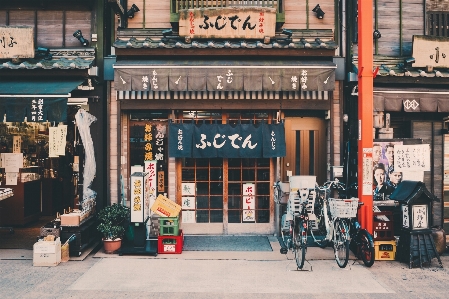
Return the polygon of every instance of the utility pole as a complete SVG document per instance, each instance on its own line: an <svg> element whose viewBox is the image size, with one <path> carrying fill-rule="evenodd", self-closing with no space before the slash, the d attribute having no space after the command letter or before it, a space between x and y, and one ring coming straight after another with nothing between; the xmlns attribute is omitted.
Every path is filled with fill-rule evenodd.
<svg viewBox="0 0 449 299"><path fill-rule="evenodd" d="M359 220L362 226L368 230L372 235L373 232L373 193L372 189L373 181L373 154L372 150L373 146L373 0L358 0L358 187L358 195L363 204L360 210L359 216Z"/></svg>

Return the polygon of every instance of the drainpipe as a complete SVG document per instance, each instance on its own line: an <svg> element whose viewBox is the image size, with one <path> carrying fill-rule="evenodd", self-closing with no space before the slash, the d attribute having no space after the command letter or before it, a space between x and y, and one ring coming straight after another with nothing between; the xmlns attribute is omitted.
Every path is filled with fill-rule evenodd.
<svg viewBox="0 0 449 299"><path fill-rule="evenodd" d="M359 59L358 80L358 187L358 192L359 200L363 202L359 215L361 225L365 228L372 234L373 232L373 196L372 192L373 170L373 159L372 155L373 139L373 0L358 0L358 38L359 44L358 55Z"/></svg>

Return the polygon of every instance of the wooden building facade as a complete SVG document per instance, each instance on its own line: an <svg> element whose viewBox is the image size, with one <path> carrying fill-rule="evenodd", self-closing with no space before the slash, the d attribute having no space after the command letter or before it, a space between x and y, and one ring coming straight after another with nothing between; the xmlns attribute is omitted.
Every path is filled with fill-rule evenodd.
<svg viewBox="0 0 449 299"><path fill-rule="evenodd" d="M278 180L288 182L288 175L315 175L320 185L329 178L329 166L341 165L342 101L344 73L335 58L342 58L340 43L341 33L338 1L330 0L320 1L319 7L312 1L269 0L257 1L127 1L108 1L117 15L113 62L114 75L110 84L110 100L108 108L109 138L109 190L111 203L127 200L133 206L134 195L130 183L133 174L156 163L156 170L151 174L148 206L159 194L165 194L183 207L181 218L184 234L235 234L274 233L279 222L276 218L272 190L273 183ZM285 151L270 156L264 151L248 154L242 149L251 147L258 130L266 125L282 127L278 146L285 143ZM214 152L200 152L201 142L189 147L189 153L176 154L176 141L194 138L189 135L177 136L181 126L189 134L187 127L205 136L204 148ZM237 138L239 153L220 150L224 136L231 136L236 128L240 130ZM256 130L248 136L247 130ZM246 189L254 192L248 196Z"/></svg>
<svg viewBox="0 0 449 299"><path fill-rule="evenodd" d="M384 166L390 163L386 156L386 146L390 143L398 145L429 144L429 152L425 154L430 158L424 171L415 169L417 173L409 172L413 167L405 168L400 172L403 180L423 180L429 191L439 198L441 202L435 202L433 210L433 225L443 227L448 231L449 227L449 215L447 208L449 203L447 174L449 170L447 160L447 124L449 96L449 68L447 55L449 42L448 20L449 8L447 2L432 0L403 0L399 1L377 0L373 2L374 82L374 123L375 137L374 144L383 145L382 157ZM352 28L348 35L347 44L354 54L348 61L348 67L353 69L348 72L348 84L345 93L346 97L345 112L349 114L348 132L344 139L350 140L350 144L356 144L357 136L357 74L358 70L357 55L357 12L357 1L349 1L347 9L348 15L348 28ZM349 173L354 175L357 167L352 163Z"/></svg>
<svg viewBox="0 0 449 299"><path fill-rule="evenodd" d="M2 1L0 3L0 109L3 127L12 126L24 129L18 133L24 141L18 152L24 154L24 168L30 166L38 166L40 178L39 182L41 193L31 195L38 198L35 205L23 213L30 215L55 215L69 208L79 208L79 191L83 181L82 163L84 154L79 135L74 122L74 116L81 107L97 118L92 125L92 134L97 166L96 176L91 187L97 194L97 208L101 209L105 202L105 150L106 138L104 122L105 116L106 87L101 83L103 79L104 32L104 1L78 1L74 2L49 0L37 1L20 0L16 1ZM67 125L67 143L64 155L51 158L48 147L48 128L59 124ZM15 214L16 210L8 205L5 200L2 204L2 221L8 225L24 225L26 221L17 221L21 216ZM13 152L8 140L11 136L2 134L2 152ZM27 134L30 123L35 123L41 130ZM82 162L78 170L73 167L78 161ZM43 115L34 112L35 107L39 107Z"/></svg>

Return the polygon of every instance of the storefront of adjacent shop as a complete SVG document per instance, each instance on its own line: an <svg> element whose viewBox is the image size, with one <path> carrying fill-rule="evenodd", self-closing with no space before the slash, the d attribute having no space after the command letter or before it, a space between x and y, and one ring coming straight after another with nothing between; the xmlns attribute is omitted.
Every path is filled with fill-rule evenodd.
<svg viewBox="0 0 449 299"><path fill-rule="evenodd" d="M114 87L120 121L117 131L120 139L122 185L126 186L133 173L142 169L149 172L149 191L156 195L165 194L182 206L181 218L184 233L192 234L274 233L275 207L272 198L272 185L277 180L288 181L287 174L309 174L324 182L327 168L327 148L325 112L330 111L332 94L335 87L335 63L323 61L299 61L295 60L255 61L236 60L230 61L205 59L196 61L176 60L117 61L114 66ZM133 207L133 194L127 192L123 191Z"/></svg>

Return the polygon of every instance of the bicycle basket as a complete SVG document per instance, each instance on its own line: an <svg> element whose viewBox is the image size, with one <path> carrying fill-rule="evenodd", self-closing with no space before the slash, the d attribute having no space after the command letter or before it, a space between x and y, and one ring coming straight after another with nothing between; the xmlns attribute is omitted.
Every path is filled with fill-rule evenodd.
<svg viewBox="0 0 449 299"><path fill-rule="evenodd" d="M357 213L358 203L358 198L346 199L341 199L329 198L328 202L331 215L335 218L335 217L344 218L352 218L356 217Z"/></svg>

